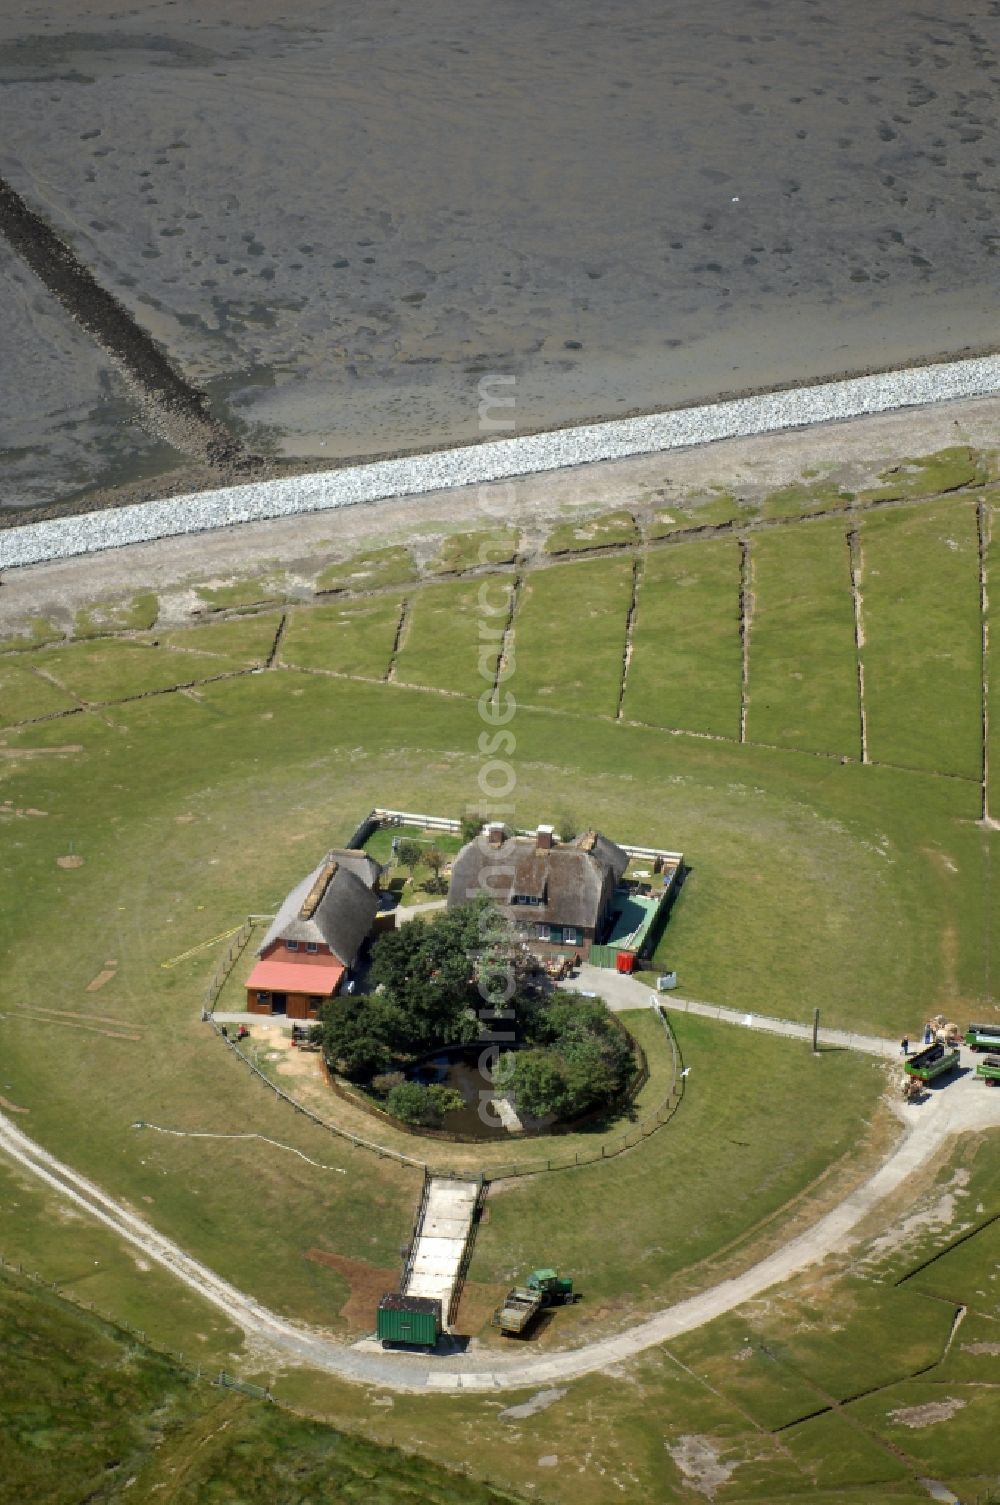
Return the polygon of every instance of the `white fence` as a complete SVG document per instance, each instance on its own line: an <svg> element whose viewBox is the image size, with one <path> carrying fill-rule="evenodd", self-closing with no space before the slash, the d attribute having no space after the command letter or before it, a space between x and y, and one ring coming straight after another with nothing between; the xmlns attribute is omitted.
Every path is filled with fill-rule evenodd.
<svg viewBox="0 0 1000 1505"><path fill-rule="evenodd" d="M377 808L372 810L368 819L375 821L380 825L412 825L456 835L461 834L461 820L412 812ZM622 849L632 858L643 860L661 859L673 866L680 866L683 862L683 852L643 846L633 846L621 843ZM515 833L520 836L530 836L535 834L533 829L517 829Z"/></svg>

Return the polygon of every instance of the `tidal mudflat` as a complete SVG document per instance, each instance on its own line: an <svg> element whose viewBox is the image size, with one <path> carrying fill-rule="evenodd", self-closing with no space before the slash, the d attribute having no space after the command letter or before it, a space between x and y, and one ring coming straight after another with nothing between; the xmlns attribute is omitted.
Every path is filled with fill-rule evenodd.
<svg viewBox="0 0 1000 1505"><path fill-rule="evenodd" d="M675 0L668 6L559 0L541 9L440 0L400 11L385 0L306 0L289 6L159 3L125 15L102 3L68 0L55 21L25 4L0 18L0 132L3 175L146 330L249 448L280 461L316 461L426 447L478 437L477 383L484 372L516 375L517 425L530 430L995 346L997 340L995 191L1000 25L993 0L971 0L958 15L874 0L782 6L775 0ZM2 504L17 507L100 484L124 491L172 455L126 424L136 416L97 356L80 354L71 429L63 400L44 401L19 370L52 369L50 393L68 377L57 343L84 339L39 311L49 294L5 261L22 308L5 358Z"/></svg>

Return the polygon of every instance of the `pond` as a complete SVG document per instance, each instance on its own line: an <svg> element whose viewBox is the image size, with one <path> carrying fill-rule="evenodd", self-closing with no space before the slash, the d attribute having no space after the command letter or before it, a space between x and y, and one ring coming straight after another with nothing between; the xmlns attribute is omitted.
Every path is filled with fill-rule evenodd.
<svg viewBox="0 0 1000 1505"><path fill-rule="evenodd" d="M442 1051L410 1068L406 1074L408 1079L426 1085L439 1084L459 1092L463 1099L464 1107L445 1115L440 1126L448 1132L475 1140L505 1139L511 1137L489 1106L491 1099L496 1095L487 1072L480 1064L481 1047L462 1047Z"/></svg>

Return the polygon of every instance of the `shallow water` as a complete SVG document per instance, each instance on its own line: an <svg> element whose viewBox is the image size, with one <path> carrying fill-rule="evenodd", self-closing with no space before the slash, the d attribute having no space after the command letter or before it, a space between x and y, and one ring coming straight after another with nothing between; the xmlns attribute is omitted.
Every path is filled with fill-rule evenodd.
<svg viewBox="0 0 1000 1505"><path fill-rule="evenodd" d="M439 0L402 11L387 0L304 0L285 9L184 0L130 14L71 0L43 36L33 5L0 17L0 125L4 173L57 226L185 369L282 454L323 458L437 444L481 434L477 386L484 372L515 374L516 420L522 429L648 408L999 344L995 291L1000 232L995 225L1000 12L995 0L927 10L886 0L676 0L663 4L554 0L544 8ZM5 442L35 445L1 495L7 504L47 483L46 437L65 445L66 401L28 396L8 382ZM115 446L97 418L82 411L71 434L91 476ZM25 339L47 350L54 335L40 317Z"/></svg>
<svg viewBox="0 0 1000 1505"><path fill-rule="evenodd" d="M495 1115L487 1108L485 1116L480 1114L480 1105L493 1097L494 1089L475 1061L453 1060L443 1056L425 1064L409 1074L413 1079L426 1084L437 1083L451 1088L461 1093L465 1102L465 1108L446 1114L441 1127L452 1133L473 1139L504 1139L510 1137L502 1125L495 1122Z"/></svg>

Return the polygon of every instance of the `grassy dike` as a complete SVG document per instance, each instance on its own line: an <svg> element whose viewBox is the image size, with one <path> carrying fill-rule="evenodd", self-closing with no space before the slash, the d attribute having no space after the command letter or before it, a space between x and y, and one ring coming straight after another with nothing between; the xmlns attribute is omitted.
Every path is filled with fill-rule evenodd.
<svg viewBox="0 0 1000 1505"><path fill-rule="evenodd" d="M365 1500L371 1505L496 1505L514 1498L420 1456L343 1433L252 1396L218 1387L136 1340L133 1335L69 1304L50 1290L0 1270L0 1336L5 1354L0 1389L3 1441L0 1500L5 1505L74 1505L81 1500L100 1502L167 1500L177 1505L272 1505L276 1501Z"/></svg>

